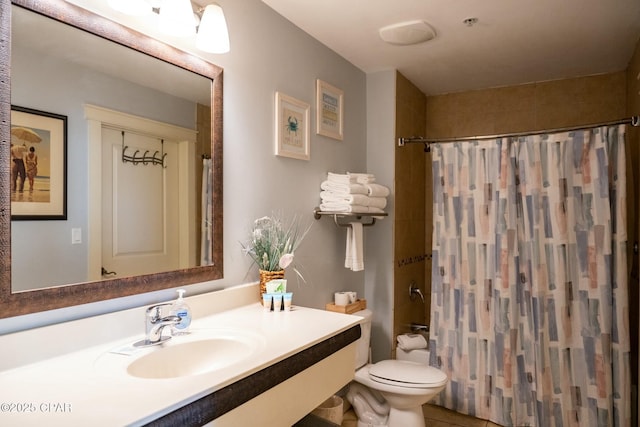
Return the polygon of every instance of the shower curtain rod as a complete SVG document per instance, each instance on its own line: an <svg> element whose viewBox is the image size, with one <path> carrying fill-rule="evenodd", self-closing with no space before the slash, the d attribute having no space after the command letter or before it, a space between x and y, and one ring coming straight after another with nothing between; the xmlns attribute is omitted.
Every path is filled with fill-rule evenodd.
<svg viewBox="0 0 640 427"><path fill-rule="evenodd" d="M640 116L632 116L632 117L620 120L586 125L577 126L526 132L479 136L444 138L407 137L402 137L398 138L398 146L402 148L405 144L412 143L421 143L425 144L425 152L429 151L428 145L432 143L442 143L463 141L476 140L484 140L500 138L536 135L550 133L574 131L594 127L618 125L619 124L630 124L634 127L640 126Z"/></svg>

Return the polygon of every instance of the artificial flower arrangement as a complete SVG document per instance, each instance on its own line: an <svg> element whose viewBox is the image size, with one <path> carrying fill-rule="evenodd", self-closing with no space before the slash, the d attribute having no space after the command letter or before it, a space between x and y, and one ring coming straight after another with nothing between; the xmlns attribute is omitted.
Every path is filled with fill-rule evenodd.
<svg viewBox="0 0 640 427"><path fill-rule="evenodd" d="M286 221L280 215L264 216L255 220L247 243L242 245L245 253L250 256L261 272L270 272L283 271L293 264L295 250L299 247L311 226L303 226L298 215ZM304 277L294 266L293 269L298 277L304 281Z"/></svg>

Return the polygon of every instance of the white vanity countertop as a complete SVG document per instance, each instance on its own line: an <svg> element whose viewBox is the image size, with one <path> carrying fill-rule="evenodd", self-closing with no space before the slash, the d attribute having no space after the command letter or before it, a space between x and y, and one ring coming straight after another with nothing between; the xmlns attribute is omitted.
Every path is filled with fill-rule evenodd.
<svg viewBox="0 0 640 427"><path fill-rule="evenodd" d="M262 347L248 358L219 370L193 376L165 379L141 379L126 374L126 367L130 362L154 349L137 350L131 355L114 354L110 352L141 339L143 335L136 335L124 340L115 341L13 369L0 372L0 425L65 425L90 425L95 426L142 425L265 368L350 328L359 323L360 317L295 306L291 312L266 312L260 304L256 303L194 320L191 326L192 333L187 337L175 337L171 340L176 344L182 339L195 339L197 335L215 329L237 329L256 336ZM139 325L132 325L133 331ZM6 348L2 352L12 351Z"/></svg>

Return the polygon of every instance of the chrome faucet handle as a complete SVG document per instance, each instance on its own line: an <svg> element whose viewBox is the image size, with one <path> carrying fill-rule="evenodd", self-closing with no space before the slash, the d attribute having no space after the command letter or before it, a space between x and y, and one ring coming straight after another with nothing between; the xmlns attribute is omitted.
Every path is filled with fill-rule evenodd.
<svg viewBox="0 0 640 427"><path fill-rule="evenodd" d="M166 326L174 325L180 322L181 318L179 316L171 315L162 317L161 311L162 307L172 305L172 303L162 303L149 306L145 311L145 339L134 343L134 347L145 347L159 344L171 339L171 336L162 336L162 332Z"/></svg>
<svg viewBox="0 0 640 427"><path fill-rule="evenodd" d="M146 316L148 320L150 318L149 322L152 324L156 323L161 317L161 308L164 306L168 306L172 304L170 303L159 303L161 304L156 304L148 307L146 310Z"/></svg>
<svg viewBox="0 0 640 427"><path fill-rule="evenodd" d="M414 281L410 281L409 291L409 295L410 299L412 302L416 300L416 295L420 297L422 303L425 303L425 299L423 294L422 292L417 285L418 284Z"/></svg>

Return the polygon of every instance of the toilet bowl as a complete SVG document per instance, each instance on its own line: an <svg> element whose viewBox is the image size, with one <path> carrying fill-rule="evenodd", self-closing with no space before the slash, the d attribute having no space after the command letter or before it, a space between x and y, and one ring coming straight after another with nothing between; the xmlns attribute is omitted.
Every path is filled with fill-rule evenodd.
<svg viewBox="0 0 640 427"><path fill-rule="evenodd" d="M412 361L424 364L429 364L430 360L430 353L428 349L422 349L404 350L398 346L396 349L396 359L401 360L405 360Z"/></svg>
<svg viewBox="0 0 640 427"><path fill-rule="evenodd" d="M389 408L388 417L378 416L376 424L362 423L362 419L371 419L372 411L367 411L354 405L359 420L359 426L367 426L372 425L394 427L425 427L422 406L443 390L449 378L441 371L424 363L405 360L385 360L372 364L367 363L369 346L372 314L370 310L364 310L353 314L363 317L361 324L362 335L358 342L356 354L356 369L354 381L361 385L378 393L383 397ZM355 399L358 393L351 393L346 396L350 401Z"/></svg>

